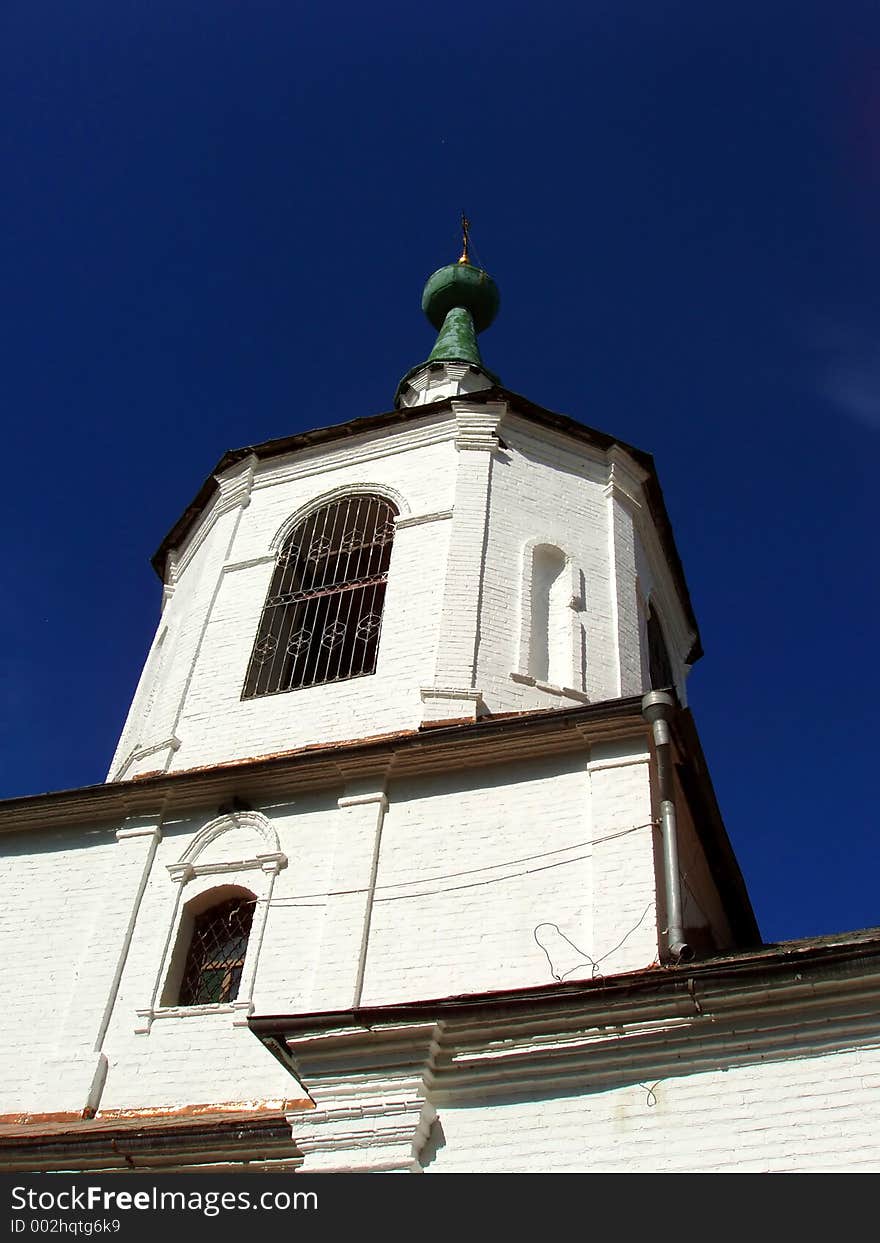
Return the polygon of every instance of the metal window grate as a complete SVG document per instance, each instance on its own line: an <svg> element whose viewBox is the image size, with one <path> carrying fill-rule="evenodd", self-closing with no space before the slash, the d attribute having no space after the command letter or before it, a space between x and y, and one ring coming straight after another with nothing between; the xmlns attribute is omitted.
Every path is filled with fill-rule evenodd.
<svg viewBox="0 0 880 1243"><path fill-rule="evenodd" d="M186 1006L235 1000L238 992L254 910L253 899L237 897L211 908L195 918L179 996L179 1005Z"/></svg>
<svg viewBox="0 0 880 1243"><path fill-rule="evenodd" d="M279 554L253 648L242 696L244 700L373 673L376 667L387 578L394 535L396 509L383 497L367 494L348 497L323 507L308 517L289 536Z"/></svg>

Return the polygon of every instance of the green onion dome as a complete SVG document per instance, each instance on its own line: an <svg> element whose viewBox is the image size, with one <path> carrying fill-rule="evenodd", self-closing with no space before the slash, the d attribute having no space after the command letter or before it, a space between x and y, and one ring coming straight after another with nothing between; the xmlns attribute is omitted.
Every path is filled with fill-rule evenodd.
<svg viewBox="0 0 880 1243"><path fill-rule="evenodd" d="M450 310L460 307L470 312L476 333L486 330L496 318L500 303L500 297L497 285L487 272L466 262L459 262L439 269L430 276L425 286L422 297L422 309L432 326L439 331L442 327Z"/></svg>

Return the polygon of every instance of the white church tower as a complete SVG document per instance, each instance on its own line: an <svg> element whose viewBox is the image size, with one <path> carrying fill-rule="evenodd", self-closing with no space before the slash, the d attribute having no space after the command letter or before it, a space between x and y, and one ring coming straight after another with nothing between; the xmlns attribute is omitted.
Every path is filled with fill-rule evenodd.
<svg viewBox="0 0 880 1243"><path fill-rule="evenodd" d="M69 1120L81 1160L113 1163L107 1135L137 1163L160 1131L170 1169L247 1162L288 1169L442 1169L437 1132L456 1080L442 1069L481 1057L479 1083L491 1078L490 1046L518 1039L512 1016L615 980L641 979L761 941L721 820L686 701L686 674L701 653L699 635L651 456L506 390L483 364L476 339L498 313L498 288L465 254L428 279L422 308L439 335L428 360L407 373L387 414L340 410L338 424L227 453L164 541L154 561L164 585L160 622L104 786L6 803L5 824L18 843L5 892L33 912L26 931L29 974L11 1025L31 1034L5 1062L0 1115ZM471 1016L464 1046L445 1055L433 1006ZM52 1129L42 1126L28 1150L53 1168ZM479 1168L479 1142L463 1133L457 1166ZM574 1026L547 1033L561 1069Z"/></svg>
<svg viewBox="0 0 880 1243"><path fill-rule="evenodd" d="M425 288L422 308L441 333L428 361L410 371L397 390L396 411L228 453L160 549L155 562L165 583L164 612L107 779L118 781L418 729L441 722L472 722L509 713L603 703L641 694L655 684L672 687L683 704L688 667L700 653L697 629L651 458L626 445L507 393L481 363L475 332L490 325L498 308L497 287L486 273L464 261L434 273Z"/></svg>

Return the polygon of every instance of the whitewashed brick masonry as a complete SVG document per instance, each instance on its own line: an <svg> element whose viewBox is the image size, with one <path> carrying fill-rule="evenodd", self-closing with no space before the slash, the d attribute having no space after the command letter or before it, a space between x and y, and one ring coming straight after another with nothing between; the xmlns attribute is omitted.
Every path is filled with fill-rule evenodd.
<svg viewBox="0 0 880 1243"><path fill-rule="evenodd" d="M647 610L659 617L680 701L695 640L687 601L646 495L647 472L621 447L599 448L462 387L447 405L420 407L412 418L262 459L252 455L222 471L214 497L167 558L162 615L101 796L82 790L63 816L49 795L25 832L13 807L3 836L1 930L8 999L0 1014L0 1114L9 1119L187 1116L207 1111L284 1112L291 1128L290 1162L307 1170L876 1169L880 1067L876 998L867 1006L856 986L826 1003L786 979L778 1024L757 1000L729 1017L739 994L716 990L707 1009L691 985L671 983L666 1000L627 999L604 1012L601 990L631 976L648 989L668 971L658 801L649 731L634 699L649 687ZM383 495L397 512L376 672L353 679L243 700L244 679L278 552L304 513L353 492ZM676 776L686 935L716 953L735 949L743 908L713 815ZM236 994L224 1003L181 1005L179 983L196 914L228 893L243 894L254 911ZM505 991L535 993L528 1016L502 998L493 1017L384 1017L387 1008ZM254 1035L259 1017L332 1013L341 1026L290 1038L283 1066ZM578 985L593 1008L550 1021L551 998L576 997Z"/></svg>
<svg viewBox="0 0 880 1243"><path fill-rule="evenodd" d="M156 771L172 771L419 727L422 722L603 701L647 688L647 656L639 603L651 599L663 622L681 698L693 636L640 492L645 473L616 446L605 452L524 420L501 402L474 404L458 399L448 411L401 427L347 437L343 444L230 466L214 499L168 562L165 607L107 779L121 780ZM375 675L247 700L240 697L277 551L301 512L354 489L386 495L399 511ZM566 567L556 613L564 609L562 657L553 660L554 680L534 672L521 635L531 630L530 557L536 547L557 549ZM544 621L552 645L560 618Z"/></svg>

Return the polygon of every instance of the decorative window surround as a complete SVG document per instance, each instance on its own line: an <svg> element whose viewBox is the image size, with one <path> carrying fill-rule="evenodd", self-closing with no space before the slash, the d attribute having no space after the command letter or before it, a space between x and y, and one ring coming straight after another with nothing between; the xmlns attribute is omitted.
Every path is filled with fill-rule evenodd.
<svg viewBox="0 0 880 1243"><path fill-rule="evenodd" d="M376 672L385 601L396 530L397 507L384 494L358 486L315 508L313 504L284 538L266 594L241 693L242 701L348 680Z"/></svg>
<svg viewBox="0 0 880 1243"><path fill-rule="evenodd" d="M259 868L266 873L276 873L287 864L287 857L281 852L272 852L241 860L231 860L227 862L196 865L186 862L179 862L166 865L172 880L185 883L197 877L239 872Z"/></svg>
<svg viewBox="0 0 880 1243"><path fill-rule="evenodd" d="M196 860L213 841L221 837L231 829L249 829L264 842L268 848L267 857L281 857L286 865L286 858L279 854L280 846L277 831L267 818L259 812L249 811L236 811L222 814L206 824L196 835L184 852L179 862L194 864Z"/></svg>
<svg viewBox="0 0 880 1243"><path fill-rule="evenodd" d="M177 885L160 963L154 980L149 1004L136 1010L137 1020L135 1034L149 1034L153 1021L163 1018L182 1018L217 1014L233 1016L233 1026L244 1026L253 1010L253 992L257 966L276 877L289 861L281 850L277 832L265 816L258 812L242 811L222 815L211 821L200 830L177 862L167 865L170 880ZM256 893L256 903L238 995L233 1002L194 1006L162 1005L159 1000L168 979L180 932L188 884L209 877L237 874L244 871L259 872L262 876L262 894ZM199 864L197 860L209 846L228 832L243 828L250 830L262 845L270 847L244 859L223 859ZM209 891L204 886L199 892Z"/></svg>
<svg viewBox="0 0 880 1243"><path fill-rule="evenodd" d="M382 483L360 481L337 486L312 498L289 515L274 534L269 545L273 558L282 548L287 539L299 525L317 511L337 501L356 495L378 495L391 503L398 511L395 521L396 526L401 525L401 518L405 522L411 513L409 504L404 496L396 489Z"/></svg>
<svg viewBox="0 0 880 1243"><path fill-rule="evenodd" d="M244 1001L238 1000L230 1003L215 1003L185 1007L159 1007L135 1010L140 1023L134 1028L135 1034L149 1034L153 1021L167 1019L184 1019L202 1017L213 1015L224 1016L233 1015L232 1026L247 1027L247 1019L254 1009L253 1002L249 1000Z"/></svg>

